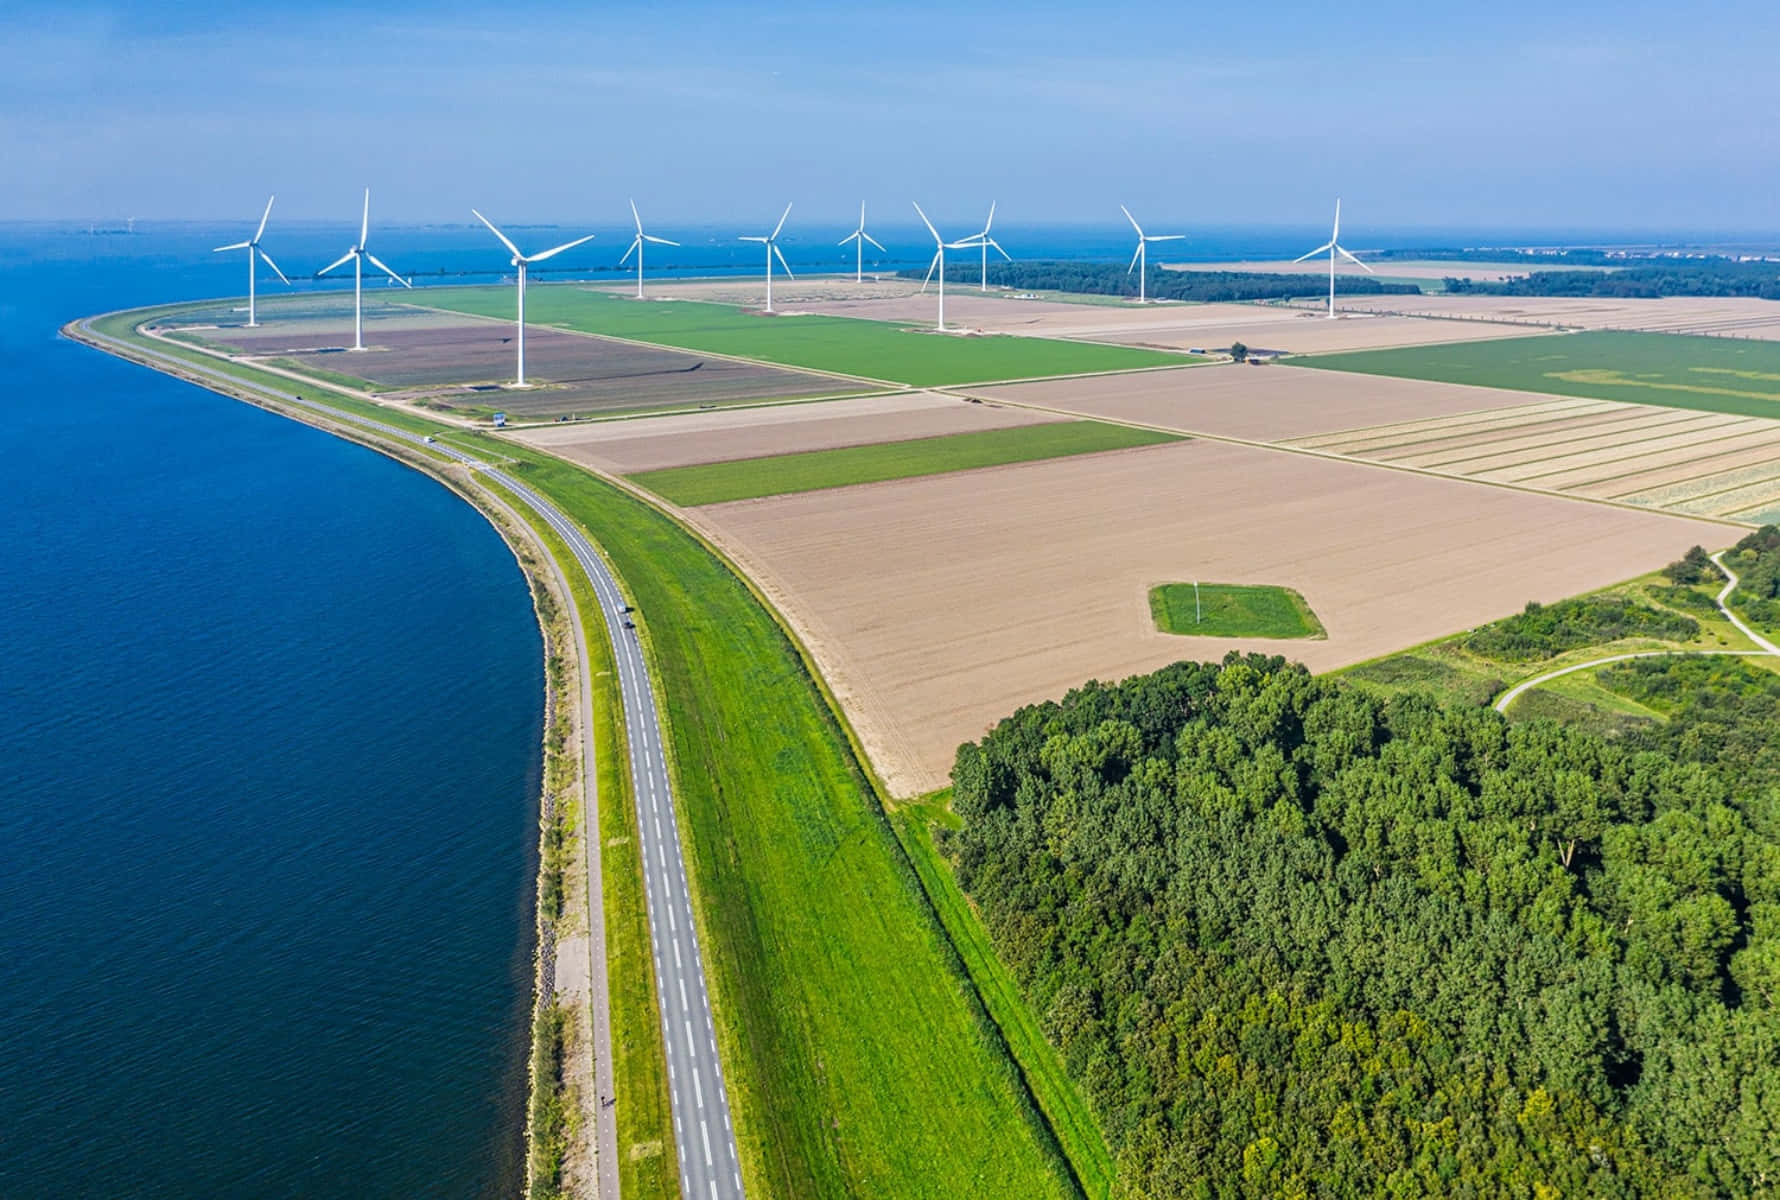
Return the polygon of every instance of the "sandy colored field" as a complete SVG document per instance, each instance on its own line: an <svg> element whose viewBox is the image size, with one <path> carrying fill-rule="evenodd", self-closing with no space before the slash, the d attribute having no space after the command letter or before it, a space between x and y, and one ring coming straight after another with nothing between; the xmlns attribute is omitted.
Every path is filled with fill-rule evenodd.
<svg viewBox="0 0 1780 1200"><path fill-rule="evenodd" d="M1448 277L1467 278L1481 282L1493 282L1542 270L1559 269L1609 269L1570 267L1557 260L1547 263L1475 262L1419 260L1368 259L1366 264L1382 278L1393 279L1440 281ZM1174 262L1162 264L1168 270L1317 275L1327 279L1328 261L1326 255L1303 261L1247 261L1214 263ZM1363 272L1344 261L1340 268L1341 275L1364 276Z"/></svg>
<svg viewBox="0 0 1780 1200"><path fill-rule="evenodd" d="M1306 437L1328 431L1445 417L1467 420L1480 410L1537 404L1550 407L1590 405L1597 401L1553 400L1527 393L1340 372L1299 370L1275 365L1258 367L1229 364L1184 371L1143 373L1008 385L971 390L972 394L1083 415L1146 424L1177 431L1267 441Z"/></svg>
<svg viewBox="0 0 1780 1200"><path fill-rule="evenodd" d="M1565 328L1724 335L1769 340L1780 339L1780 302L1751 298L1704 298L1674 297L1653 299L1504 297L1462 295L1338 296L1337 307L1343 311L1409 313L1460 321L1513 321Z"/></svg>
<svg viewBox="0 0 1780 1200"><path fill-rule="evenodd" d="M1292 440L1291 445L1365 460L1663 509L1671 512L1745 520L1780 503L1780 420L1598 401L1562 403L1539 402L1477 415L1365 428Z"/></svg>
<svg viewBox="0 0 1780 1200"><path fill-rule="evenodd" d="M850 272L844 277L828 275L788 280L775 271L773 290L775 309L793 311L809 304L834 300L887 299L912 295L919 291L921 284L889 274L875 278L868 272L863 282L855 283ZM647 295L657 299L667 298L686 299L751 307L764 302L764 274L756 274L719 279L650 281ZM634 285L595 285L619 293L634 292Z"/></svg>
<svg viewBox="0 0 1780 1200"><path fill-rule="evenodd" d="M961 433L1062 420L1059 416L988 403L974 403L928 391L799 404L713 411L535 429L518 434L519 439L595 468L621 474L685 465Z"/></svg>
<svg viewBox="0 0 1780 1200"><path fill-rule="evenodd" d="M1114 679L1183 658L1217 658L1233 648L1281 653L1327 670L1509 614L1531 599L1550 601L1639 573L1700 543L1718 547L1735 539L1725 526L1241 445L1200 441L704 508L690 515L764 585L807 640L894 793L918 793L944 784L956 746L1022 704L1056 696L1090 678ZM1315 642L1176 638L1154 631L1146 602L1149 586L1196 578L1297 588L1325 624L1329 639Z"/></svg>

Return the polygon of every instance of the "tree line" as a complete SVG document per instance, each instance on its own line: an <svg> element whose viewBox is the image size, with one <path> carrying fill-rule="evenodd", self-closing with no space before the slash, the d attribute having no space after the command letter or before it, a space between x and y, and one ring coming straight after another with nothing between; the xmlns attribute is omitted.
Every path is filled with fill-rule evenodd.
<svg viewBox="0 0 1780 1200"><path fill-rule="evenodd" d="M1666 297L1749 297L1780 300L1780 264L1710 259L1702 260L1668 260L1607 271L1581 270L1543 270L1498 281L1485 281L1448 277L1444 282L1448 293L1529 297L1657 298Z"/></svg>
<svg viewBox="0 0 1780 1200"><path fill-rule="evenodd" d="M1723 558L1738 576L1739 584L1729 601L1745 618L1771 630L1780 630L1780 526L1769 524L1741 539Z"/></svg>
<svg viewBox="0 0 1780 1200"><path fill-rule="evenodd" d="M1021 709L956 756L953 803L962 825L941 840L994 943L1098 1117L1118 1159L1117 1194L1129 1200L1169 1197L1449 1195L1680 1196L1753 1195L1780 1182L1780 751L1780 679L1745 665L1690 658L1627 666L1617 685L1668 708L1669 720L1615 740L1543 720L1511 724L1492 711L1379 693L1271 658L1231 655L1220 664L1190 663Z"/></svg>
<svg viewBox="0 0 1780 1200"><path fill-rule="evenodd" d="M1327 295L1326 277L1307 275L1207 271L1179 271L1150 266L1145 281L1146 294L1153 299L1205 302L1225 302L1292 299ZM1115 264L1068 261L996 262L988 267L988 283L998 288L1136 297L1139 293L1137 274ZM1385 283L1370 278L1341 276L1336 280L1339 295L1416 294L1420 290L1412 285ZM946 264L946 280L951 286L976 285L982 280L981 263L951 261ZM926 269L899 270L899 277L914 279L926 278Z"/></svg>

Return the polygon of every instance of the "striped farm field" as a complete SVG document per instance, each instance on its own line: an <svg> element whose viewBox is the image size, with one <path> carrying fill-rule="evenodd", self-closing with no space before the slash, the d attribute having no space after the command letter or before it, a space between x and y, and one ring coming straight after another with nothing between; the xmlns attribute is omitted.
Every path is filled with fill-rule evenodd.
<svg viewBox="0 0 1780 1200"><path fill-rule="evenodd" d="M1283 443L1298 448L1399 467L1707 517L1751 523L1780 508L1780 419L1584 399L1542 402L1320 434Z"/></svg>

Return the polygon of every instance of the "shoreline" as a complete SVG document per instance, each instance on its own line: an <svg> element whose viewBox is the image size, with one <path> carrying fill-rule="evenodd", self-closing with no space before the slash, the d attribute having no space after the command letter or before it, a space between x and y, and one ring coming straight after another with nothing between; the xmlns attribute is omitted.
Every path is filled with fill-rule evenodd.
<svg viewBox="0 0 1780 1200"><path fill-rule="evenodd" d="M569 1130L595 1131L598 1113L576 1081L592 1079L598 1058L593 1053L594 964L604 962L603 918L594 917L587 829L596 828L584 806L557 802L580 781L591 783L592 717L585 629L562 566L529 523L492 489L472 487L469 473L364 429L259 395L246 383L208 378L175 359L159 360L87 327L106 313L72 320L59 328L60 335L87 347L312 427L373 451L435 480L481 515L508 546L525 580L543 644L545 688L540 740L543 760L538 796L538 866L533 886L533 968L521 1152L524 1196L535 1195L540 1113L555 1106ZM556 966L561 933L578 925L600 949L583 956L585 987L566 1008ZM552 1189L552 1195L598 1195L597 1163L591 1137L569 1144L555 1166L564 1181L585 1185L573 1191ZM540 1077L547 1053L554 1059L555 1086L541 1090ZM565 845L573 847L568 863L553 851ZM579 810L580 829L565 827ZM567 777L553 788L553 768ZM591 858L598 859L597 836Z"/></svg>

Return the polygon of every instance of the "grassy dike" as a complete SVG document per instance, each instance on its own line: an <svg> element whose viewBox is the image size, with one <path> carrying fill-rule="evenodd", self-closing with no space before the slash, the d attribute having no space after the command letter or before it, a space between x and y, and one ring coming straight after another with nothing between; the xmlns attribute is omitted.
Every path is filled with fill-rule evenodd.
<svg viewBox="0 0 1780 1200"><path fill-rule="evenodd" d="M576 646L555 640L566 618L544 573L566 580L588 648L582 669L589 672L604 870L609 1007L615 1091L626 1099L616 1110L621 1194L653 1200L680 1195L646 917L617 683L603 621L590 584L558 537L499 488L471 486L445 458L268 398L258 388L292 391L292 381L189 349L141 338L134 328L155 309L111 314L92 321L94 332L223 373L241 386L222 393L347 438L432 476L484 514L512 548L531 587L546 645L546 677L553 691L547 708L545 788L572 786L579 765L565 760L567 728L556 723L558 697L572 705L564 675L575 666ZM590 1138L592 1097L575 1095L564 1070L575 1054L589 1054L592 1047L577 1044L577 1030L587 1028L586 1013L571 1013L539 990L535 998L529 1070L532 1088L527 1105L527 1195L592 1194L584 1135ZM556 820L540 824L539 918L587 904L585 859L564 852L583 831L578 788L573 803L556 805ZM313 396L342 411L410 430L447 435L455 430L422 416L327 392ZM170 369L164 362L133 358L130 345L98 347L218 392L216 381ZM571 860L583 869L579 881L563 874ZM538 557L534 544L549 552L556 569ZM74 325L63 332L92 344ZM522 520L530 534L513 527Z"/></svg>
<svg viewBox="0 0 1780 1200"><path fill-rule="evenodd" d="M632 493L565 463L491 437L453 438L492 458L509 457L526 480L585 523L602 544L640 610L666 724L694 895L749 1190L771 1196L1067 1196L1079 1191L1072 1171L890 825L879 794L801 654L739 576L679 524Z"/></svg>

